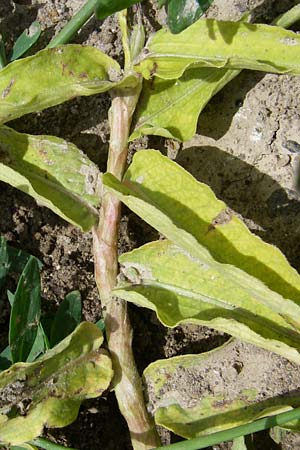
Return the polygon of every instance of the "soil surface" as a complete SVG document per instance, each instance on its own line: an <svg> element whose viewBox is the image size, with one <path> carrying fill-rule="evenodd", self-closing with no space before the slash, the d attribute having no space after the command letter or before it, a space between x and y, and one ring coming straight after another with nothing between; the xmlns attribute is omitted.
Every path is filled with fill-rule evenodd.
<svg viewBox="0 0 300 450"><path fill-rule="evenodd" d="M299 270L300 232L299 156L297 152L299 148L300 113L298 108L300 96L300 78L287 75L281 76L244 71L212 99L201 115L197 133L192 140L183 144L160 138L144 138L133 144L130 150L130 156L138 149L147 147L159 149L191 172L197 179L210 185L218 197L241 216L251 230L281 249L295 268ZM43 311L54 311L67 293L76 288L81 292L83 300L83 319L94 322L101 317L101 306L93 275L92 239L89 233L83 234L21 192L1 183L0 208L0 230L12 246L24 249L43 261L42 278ZM35 134L52 134L73 142L105 171L109 136L107 113L111 101L107 94L84 98L77 98L57 107L26 116L9 125L20 131ZM199 353L210 350L224 343L229 338L207 328L185 325L168 330L161 326L152 312L129 306L134 330L134 349L140 374L151 361L161 358L190 353ZM83 402L77 422L63 429L45 431L45 435L59 443L80 449L130 450L131 446L125 422L119 413L114 395L110 393L107 397ZM32 52L44 47L83 4L85 0L18 0L0 0L0 32L6 34L8 51L19 34L35 20L40 20L44 35ZM297 389L300 369L284 359L244 344L236 359L233 352L223 369L223 385L218 382L211 384L211 390L233 392L237 383L230 375L235 364L242 364L245 383L255 381L262 390L267 389L270 395ZM253 11L253 20L270 23L272 19L298 2L287 0L280 2L273 0L216 0L207 13L209 17L237 20L247 11ZM80 32L74 41L99 48L122 63L123 55L118 24L113 17L102 22L92 18ZM120 230L119 251L123 252L158 238L158 234L124 207ZM142 5L148 35L165 22L164 11L157 8L157 2L153 0ZM9 310L6 302L0 312L0 351L7 345ZM205 386L195 376L192 383L181 384L186 399L205 394ZM273 449L280 448L265 433L255 436L255 448ZM288 432L282 448L287 450L298 448L300 437ZM175 442L178 438L161 429L163 443ZM231 444L224 444L214 449L231 448Z"/></svg>

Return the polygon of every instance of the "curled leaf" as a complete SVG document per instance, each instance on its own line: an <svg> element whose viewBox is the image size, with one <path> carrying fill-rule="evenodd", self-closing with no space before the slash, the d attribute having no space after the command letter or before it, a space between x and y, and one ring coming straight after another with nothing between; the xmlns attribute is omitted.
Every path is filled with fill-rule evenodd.
<svg viewBox="0 0 300 450"><path fill-rule="evenodd" d="M89 230L97 221L97 212L95 208L100 202L100 174L98 168L74 145L62 139L50 136L37 136L19 133L5 126L0 126L0 179L30 195L41 205L46 206L66 220L80 227L84 230Z"/></svg>
<svg viewBox="0 0 300 450"><path fill-rule="evenodd" d="M63 427L75 420L82 399L98 397L108 388L113 375L111 361L105 351L98 348L103 342L102 332L92 323L82 322L74 332L34 363L17 363L0 374L0 444L5 445L19 445L40 435L44 426L53 427Z"/></svg>

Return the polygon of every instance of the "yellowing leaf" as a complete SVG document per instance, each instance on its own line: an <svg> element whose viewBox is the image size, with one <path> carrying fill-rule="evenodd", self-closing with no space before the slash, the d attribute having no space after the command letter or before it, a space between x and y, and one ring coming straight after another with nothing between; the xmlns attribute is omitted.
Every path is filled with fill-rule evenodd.
<svg viewBox="0 0 300 450"><path fill-rule="evenodd" d="M292 365L287 366L282 364L279 357L260 349L255 348L238 341L233 341L214 350L197 355L186 355L157 361L149 365L144 371L144 375L150 399L150 404L156 423L169 429L179 435L189 439L221 431L253 421L262 417L280 413L300 405L300 401L295 380L284 386L281 381L286 377L288 371L295 369ZM268 386L271 375L273 381L272 390ZM259 359L260 366L253 370Z"/></svg>
<svg viewBox="0 0 300 450"><path fill-rule="evenodd" d="M138 152L135 156L132 163L126 173L122 184L110 174L105 174L103 178L104 184L133 211L179 246L204 262L209 256L207 248L216 261L236 266L265 283L269 288L287 298L292 299L295 303L300 304L300 277L296 270L291 267L283 254L275 247L262 241L259 237L251 233L243 222L230 211L222 201L218 200L212 190L206 185L197 181L194 177L174 162L163 156L158 151L146 150Z"/></svg>
<svg viewBox="0 0 300 450"><path fill-rule="evenodd" d="M85 96L103 92L120 85L131 85L135 83L135 77L130 75L121 80L121 73L118 63L94 47L73 44L50 49L45 49L32 56L13 62L0 71L0 123L6 122L26 114L59 104L76 96Z"/></svg>
<svg viewBox="0 0 300 450"><path fill-rule="evenodd" d="M116 295L136 304L156 311L158 317L164 325L172 327L184 322L196 323L217 329L256 345L275 352L295 362L300 364L300 307L290 300L284 298L269 289L260 281L231 265L219 263L212 258L207 251L195 242L195 250L192 254L167 240L150 243L129 253L121 255L119 260L123 267L123 276L130 282L113 290ZM200 248L197 256L196 247Z"/></svg>
<svg viewBox="0 0 300 450"><path fill-rule="evenodd" d="M80 227L85 231L90 229L97 221L97 212L95 208L100 202L100 174L98 168L74 145L59 138L48 136L36 136L17 132L5 126L0 126L0 179L30 195L41 205L46 206L66 220Z"/></svg>
<svg viewBox="0 0 300 450"><path fill-rule="evenodd" d="M144 82L143 88L135 116L135 124L133 128L133 132L130 138L132 140L143 135L157 135L169 138L173 138L185 141L192 138L196 131L198 117L200 113L211 98L239 73L239 71L209 68L188 69L178 80L163 80L159 78Z"/></svg>
<svg viewBox="0 0 300 450"><path fill-rule="evenodd" d="M206 67L259 70L276 73L283 73L300 74L299 58L300 54L300 36L291 31L287 31L279 27L260 24L251 24L247 23L218 21L213 19L201 19L179 34L174 35L166 30L161 30L150 38L144 53L136 64L135 69L142 74L144 78L148 79L154 75L164 79L175 79L180 77L188 67Z"/></svg>
<svg viewBox="0 0 300 450"><path fill-rule="evenodd" d="M109 386L113 374L111 361L106 352L98 349L103 341L102 332L92 323L82 322L75 331L34 363L17 363L0 374L0 445L18 445L37 437L42 431L44 426L53 427L63 427L75 420L82 399L99 397Z"/></svg>

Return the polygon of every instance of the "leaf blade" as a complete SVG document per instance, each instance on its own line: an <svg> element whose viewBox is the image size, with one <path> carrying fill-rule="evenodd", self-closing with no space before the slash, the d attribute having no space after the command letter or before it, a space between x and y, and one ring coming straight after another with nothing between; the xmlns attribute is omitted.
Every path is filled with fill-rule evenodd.
<svg viewBox="0 0 300 450"><path fill-rule="evenodd" d="M42 50L34 55L12 62L0 71L0 123L6 122L22 116L22 115L37 111L53 106L80 95L86 96L104 92L116 86L127 84L131 85L136 82L131 74L122 79L118 63L94 47L70 44L56 48Z"/></svg>
<svg viewBox="0 0 300 450"><path fill-rule="evenodd" d="M201 19L179 34L173 35L165 30L161 30L149 39L145 53L135 65L135 69L142 74L144 78L148 79L154 75L164 79L175 79L180 77L188 67L212 67L219 68L260 70L275 73L283 73L300 74L300 67L298 63L300 37L295 33L281 28L269 25L219 21L212 19Z"/></svg>
<svg viewBox="0 0 300 450"><path fill-rule="evenodd" d="M280 369L280 359L275 355L271 355L267 352L253 347L252 354L250 352L252 347L239 341L233 341L209 352L197 355L186 355L157 361L149 365L144 371L144 375L151 397L151 401L156 423L170 429L181 436L188 438L207 435L251 422L262 417L279 413L299 406L299 399L293 391L294 385L291 386L291 391L288 395L284 395L287 387L278 387L275 394L268 391L267 381L255 384L253 377L253 368L258 358L267 364L262 363L264 370L258 368L257 373L266 374L266 381L269 372L273 370L272 377L275 381L285 377L286 369ZM227 374L221 382L222 367L232 367L239 358L237 350L241 350L240 359L243 363L240 375L233 371L227 370ZM184 397L182 386L186 385L185 380L194 380L194 387L199 393L198 397L191 398L188 391ZM209 390L210 381L215 384L220 375L219 382L213 395ZM213 378L205 383L208 371ZM289 366L287 370L292 371L294 366Z"/></svg>
<svg viewBox="0 0 300 450"><path fill-rule="evenodd" d="M105 352L98 349L103 341L102 333L95 325L83 321L74 332L34 363L22 363L14 364L9 370L0 373L0 391L1 395L0 410L0 440L2 445L9 443L13 445L19 445L40 435L44 426L55 427L62 427L72 422L76 418L81 401L86 398L93 398L101 395L103 391L107 389L113 375L111 361ZM21 404L29 395L30 401L26 408L26 416L22 415L22 411L16 406ZM8 394L13 389L14 395L7 398Z"/></svg>
<svg viewBox="0 0 300 450"><path fill-rule="evenodd" d="M56 345L74 330L79 324L81 320L81 296L79 291L73 291L66 295L64 299L61 303L52 323L50 339L50 346L52 347Z"/></svg>
<svg viewBox="0 0 300 450"><path fill-rule="evenodd" d="M197 69L189 69L177 80L167 81L156 77L150 81L145 81L142 90L141 96L135 116L135 123L130 139L131 141L144 135L157 135L182 141L190 140L196 132L198 117L201 112L211 98L240 72L236 70L227 70L208 68L199 68Z"/></svg>
<svg viewBox="0 0 300 450"><path fill-rule="evenodd" d="M121 255L119 260L123 267L123 275L132 283L114 288L114 293L124 299L156 311L159 320L168 327L173 327L181 323L194 323L211 327L277 353L295 362L300 363L300 320L295 329L285 317L293 319L300 317L300 307L289 300L283 298L269 289L261 282L232 266L219 263L208 256L204 259L191 254L166 240L145 245L131 252Z"/></svg>
<svg viewBox="0 0 300 450"><path fill-rule="evenodd" d="M100 202L100 195L101 184L99 170L76 146L59 138L48 136L34 136L17 132L5 126L0 126L0 179L30 195L41 205L46 206L66 220L80 227L85 231L90 229L97 221L97 212L95 208Z"/></svg>
<svg viewBox="0 0 300 450"><path fill-rule="evenodd" d="M40 289L41 291L39 267L36 258L31 256L28 261L20 277L11 310L9 330L9 344L13 362L26 361L36 338L40 314L41 306Z"/></svg>
<svg viewBox="0 0 300 450"><path fill-rule="evenodd" d="M300 276L289 264L284 255L275 247L262 241L259 237L251 233L241 220L226 209L226 205L216 198L212 190L206 185L198 181L177 164L154 150L142 150L135 155L132 163L125 175L123 183L118 182L112 175L106 173L103 177L103 183L109 189L133 211L172 241L192 254L205 260L207 249L216 260L222 263L234 265L260 280L273 290L299 304L300 282Z"/></svg>

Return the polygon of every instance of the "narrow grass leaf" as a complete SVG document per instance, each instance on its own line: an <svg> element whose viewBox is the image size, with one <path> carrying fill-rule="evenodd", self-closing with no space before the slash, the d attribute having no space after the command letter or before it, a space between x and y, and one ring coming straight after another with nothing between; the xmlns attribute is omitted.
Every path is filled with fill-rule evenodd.
<svg viewBox="0 0 300 450"><path fill-rule="evenodd" d="M31 256L28 261L20 277L11 310L9 330L9 343L13 362L26 361L36 338L40 314L41 303L40 292L40 276L38 263L35 257Z"/></svg>
<svg viewBox="0 0 300 450"><path fill-rule="evenodd" d="M26 360L26 362L32 362L45 352L46 350L44 335L44 333L41 324L39 323L35 340L33 344L29 354Z"/></svg>
<svg viewBox="0 0 300 450"><path fill-rule="evenodd" d="M51 348L56 345L74 330L79 324L81 320L81 296L79 291L73 291L66 295L64 299L61 303L57 312L54 318L53 323L51 328L50 343Z"/></svg>
<svg viewBox="0 0 300 450"><path fill-rule="evenodd" d="M283 73L300 74L299 56L300 52L300 36L296 33L279 27L261 24L253 24L238 22L219 21L212 19L201 19L180 33L175 35L164 29L158 32L149 39L144 53L136 64L135 69L142 74L147 80L155 75L164 79L178 79L188 67L212 67L222 69L245 69L258 70L276 73Z"/></svg>
<svg viewBox="0 0 300 450"><path fill-rule="evenodd" d="M38 21L34 21L18 38L15 43L13 47L12 53L10 57L10 61L13 61L19 58L27 52L36 42L40 36L41 32L41 27Z"/></svg>
<svg viewBox="0 0 300 450"><path fill-rule="evenodd" d="M10 266L9 270L12 272L17 273L21 273L23 270L30 257L30 254L25 251L25 250L13 247L9 244L7 248L8 252ZM43 265L41 261L37 258L37 261L40 269L41 269Z"/></svg>
<svg viewBox="0 0 300 450"><path fill-rule="evenodd" d="M276 247L264 242L257 236L251 233L243 222L230 211L222 201L218 200L212 190L206 185L197 181L194 177L177 164L154 150L143 150L136 153L122 183L118 182L111 174L105 174L103 178L104 184L133 211L172 241L192 255L203 260L210 258L207 254L207 249L216 261L233 265L265 283L269 288L277 292L285 298L292 299L295 303L300 304L300 277L296 270L291 267L283 254ZM298 317L291 318L287 320L300 322Z"/></svg>
<svg viewBox="0 0 300 450"><path fill-rule="evenodd" d="M51 427L64 427L76 419L81 401L87 398L98 397L110 384L113 374L111 361L105 350L98 350L103 341L101 331L92 323L82 322L74 332L46 353L35 362L15 364L0 374L0 442L2 446L13 445L20 445L37 437L42 433L44 426Z"/></svg>
<svg viewBox="0 0 300 450"><path fill-rule="evenodd" d="M8 251L6 239L5 238L1 236L0 239L0 290L2 289L5 283L7 274L9 270L10 266Z"/></svg>
<svg viewBox="0 0 300 450"><path fill-rule="evenodd" d="M47 207L66 220L86 231L90 229L98 220L98 215L95 206L99 206L101 186L99 169L76 146L58 137L29 135L17 132L5 126L0 126L0 180L5 182L29 194L41 205Z"/></svg>

